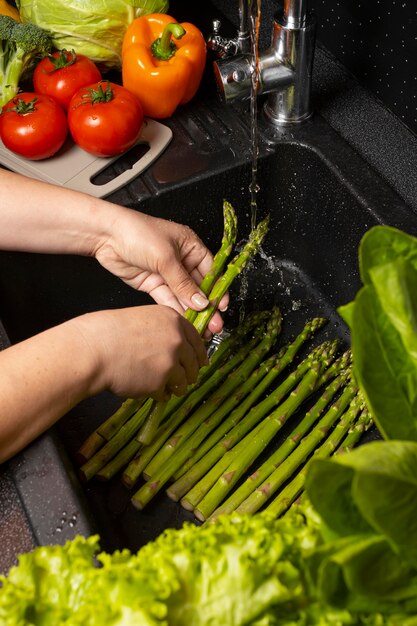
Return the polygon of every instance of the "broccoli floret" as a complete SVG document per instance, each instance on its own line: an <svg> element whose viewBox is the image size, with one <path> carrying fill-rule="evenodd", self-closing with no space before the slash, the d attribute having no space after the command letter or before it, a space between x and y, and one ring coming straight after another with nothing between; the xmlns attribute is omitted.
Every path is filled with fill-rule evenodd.
<svg viewBox="0 0 417 626"><path fill-rule="evenodd" d="M8 16L0 15L0 108L18 93L19 83L24 75L32 68L37 59L43 57L52 50L52 40L50 34L45 30L31 23L20 23Z"/></svg>

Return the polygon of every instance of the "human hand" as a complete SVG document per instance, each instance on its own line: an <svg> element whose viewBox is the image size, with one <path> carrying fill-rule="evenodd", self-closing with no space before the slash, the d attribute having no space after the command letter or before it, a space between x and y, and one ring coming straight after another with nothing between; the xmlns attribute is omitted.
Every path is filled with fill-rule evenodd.
<svg viewBox="0 0 417 626"><path fill-rule="evenodd" d="M169 306L182 314L189 307L198 311L205 309L208 304L208 300L198 287L206 273L210 270L214 257L196 234L187 226L143 214L133 210L121 209L108 228L108 234L95 249L94 254L100 264L134 288L148 293L158 303ZM219 333L223 326L221 315L217 312L210 322L208 329L211 333ZM220 311L227 309L228 296L224 296L219 306Z"/></svg>
<svg viewBox="0 0 417 626"><path fill-rule="evenodd" d="M101 311L88 314L76 318L69 323L75 326L82 335L93 354L96 365L95 386L94 393L106 389L119 396L137 398L150 396L157 400L166 400L172 395L182 395L186 392L188 385L196 381L199 369L203 365L207 363L207 354L203 343L194 327L183 317L169 306L151 305L122 309Z"/></svg>

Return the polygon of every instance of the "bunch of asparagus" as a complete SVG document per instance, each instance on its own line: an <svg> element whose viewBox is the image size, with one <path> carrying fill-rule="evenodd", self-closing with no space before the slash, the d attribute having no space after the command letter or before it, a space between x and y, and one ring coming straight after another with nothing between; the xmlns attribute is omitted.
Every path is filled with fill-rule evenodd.
<svg viewBox="0 0 417 626"><path fill-rule="evenodd" d="M167 402L126 400L117 412L96 430L80 449L81 475L85 481L95 477L106 481L120 471L126 488L133 489L140 480L140 487L132 496L132 505L141 510L165 487L168 496L193 512L200 521L214 520L221 514L235 511L253 513L264 507L275 516L282 515L302 493L308 464L313 456L323 457L348 451L372 422L363 400L351 378L351 356L349 351L337 357L338 341L327 341L310 350L304 358L297 357L305 345L326 322L322 317L308 321L292 343L275 350L281 327L281 312L276 306L270 311L252 312L224 339L213 353L207 366L201 369L198 379L181 398L173 397ZM211 312L187 311L186 316L203 332L218 302L233 280L257 251L265 234L265 223L252 232L248 242L220 277L236 237L236 223L233 209L226 202L224 206L225 224L222 246L215 258L213 270L201 285L213 304ZM282 428L291 420L295 422L294 428L278 448L275 443ZM299 412L313 395L318 398L310 410ZM276 449L267 455L272 443ZM266 456L254 471L253 466Z"/></svg>

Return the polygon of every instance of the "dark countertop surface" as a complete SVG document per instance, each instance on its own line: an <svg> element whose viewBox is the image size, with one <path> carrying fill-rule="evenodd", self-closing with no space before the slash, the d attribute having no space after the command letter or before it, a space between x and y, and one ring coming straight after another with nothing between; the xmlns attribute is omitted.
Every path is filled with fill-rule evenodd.
<svg viewBox="0 0 417 626"><path fill-rule="evenodd" d="M341 66L328 52L318 45L315 58L313 85L313 107L369 164L390 186L408 206L412 212L417 213L417 178L416 174L417 138L393 115L388 111ZM94 531L94 525L88 520L79 515L76 482L74 481L74 498L69 500L67 493L60 503L60 493L46 493L42 488L42 475L36 476L38 499L36 503L26 497L27 493L33 489L32 477L25 475L25 466L32 456L43 455L45 475L57 471L56 482L60 483L64 468L54 462L55 458L62 457L51 434L42 437L10 462L0 467L0 540L2 547L0 554L0 572L6 572L16 559L16 554L29 550L39 543L62 542L78 533L88 534ZM62 514L51 520L48 529L36 533L36 523L48 510L49 505ZM232 19L231 9L227 0L214 0L214 4ZM0 349L5 348L9 343L6 334L0 324ZM266 39L265 35L261 41L265 46ZM41 523L38 528L46 528Z"/></svg>

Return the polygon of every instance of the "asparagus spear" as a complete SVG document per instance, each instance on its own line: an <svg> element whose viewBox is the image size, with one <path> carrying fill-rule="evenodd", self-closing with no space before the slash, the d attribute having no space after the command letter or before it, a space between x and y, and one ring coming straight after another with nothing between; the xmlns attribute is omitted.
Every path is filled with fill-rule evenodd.
<svg viewBox="0 0 417 626"><path fill-rule="evenodd" d="M192 434L204 420L207 420L210 416L232 393L250 374L269 351L274 344L281 329L281 313L276 306L272 311L263 337L259 344L248 351L244 361L233 371L229 375L207 400L204 404L200 405L197 409L182 425L173 435L146 469L146 476L155 476L160 468L166 465L167 461ZM180 468L179 464L176 469Z"/></svg>
<svg viewBox="0 0 417 626"><path fill-rule="evenodd" d="M360 440L363 434L371 428L374 423L371 415L367 407L365 406L357 420L351 427L348 433L335 453L335 455L344 454L350 452Z"/></svg>
<svg viewBox="0 0 417 626"><path fill-rule="evenodd" d="M325 366L322 361L318 360L312 363L311 368L290 395L275 411L265 418L263 425L256 437L249 433L242 441L242 450L238 457L234 458L223 473L193 511L199 521L204 521L214 512L244 473L272 440L289 418L316 388L318 380Z"/></svg>
<svg viewBox="0 0 417 626"><path fill-rule="evenodd" d="M228 264L226 270L213 287L208 296L210 304L205 310L198 313L194 321L194 325L198 331L200 335L202 335L214 313L221 299L225 294L235 279L246 267L251 259L257 254L268 231L269 225L269 216L262 221L251 231L248 241L243 248Z"/></svg>
<svg viewBox="0 0 417 626"><path fill-rule="evenodd" d="M256 488L263 484L268 478L287 458L320 417L341 387L345 385L348 379L348 372L341 372L326 388L320 397L314 405L283 443L263 464L250 475L246 479L235 492L234 491L221 506L218 514L223 513L230 513L234 511L254 492Z"/></svg>
<svg viewBox="0 0 417 626"><path fill-rule="evenodd" d="M174 476L175 480L186 474L191 467L201 458L219 441L226 435L229 430L239 422L260 397L262 397L276 379L293 360L304 343L318 330L328 321L323 318L315 318L305 324L304 328L290 345L284 347L280 350L276 364L253 390L246 399L242 401L230 415L199 447L193 455L180 471Z"/></svg>
<svg viewBox="0 0 417 626"><path fill-rule="evenodd" d="M240 332L244 335L246 331L250 332L258 321L252 338L218 368L213 371L204 381L201 385L197 386L186 396L185 400L181 405L162 425L154 441L149 445L142 448L139 456L133 459L125 471L122 478L123 482L129 489L135 484L143 471L158 453L162 454L162 448L172 434L182 423L191 411L203 400L220 384L225 380L228 374L244 360L249 352L257 346L263 333L263 325L265 318L265 311L251 315L241 326L240 331L234 333L230 337L234 337ZM150 472L154 469L150 465ZM155 459L155 463L160 462ZM216 352L212 358L214 359Z"/></svg>
<svg viewBox="0 0 417 626"><path fill-rule="evenodd" d="M98 479L104 481L110 480L114 475L125 467L126 467L142 446L143 445L134 438L117 453L109 462L97 472L96 477Z"/></svg>
<svg viewBox="0 0 417 626"><path fill-rule="evenodd" d="M357 392L357 388L352 383L347 386L338 400L336 400L330 408L313 429L287 457L244 501L237 507L236 511L240 513L254 513L259 510L268 499L289 479L314 451L329 431L344 413L349 405L357 407L357 403L353 401ZM222 506L213 515L213 517L220 514Z"/></svg>
<svg viewBox="0 0 417 626"><path fill-rule="evenodd" d="M122 427L103 447L80 468L80 476L84 481L88 481L118 453L134 436L137 432L147 415L152 403L152 399L148 399L139 409Z"/></svg>
<svg viewBox="0 0 417 626"><path fill-rule="evenodd" d="M85 440L77 452L77 460L80 465L85 463L89 459L105 444L138 409L141 403L136 400L128 399L104 422Z"/></svg>
<svg viewBox="0 0 417 626"><path fill-rule="evenodd" d="M265 509L266 513L275 517L279 517L287 511L291 505L299 496L303 490L306 476L311 459L326 458L333 453L354 422L363 405L362 396L358 394L343 415L340 421L328 438L315 452L311 458L296 476Z"/></svg>
<svg viewBox="0 0 417 626"><path fill-rule="evenodd" d="M326 342L313 350L299 365L269 396L252 408L244 418L228 432L227 436L221 440L186 473L190 485L194 485L182 499L181 503L187 510L193 510L228 467L231 461L236 458L247 444L245 437L250 432L256 437L263 426L262 421L302 379L310 369L314 359L322 357L327 359L327 363L332 358L337 346L337 342Z"/></svg>
<svg viewBox="0 0 417 626"><path fill-rule="evenodd" d="M234 209L230 203L224 200L223 205L224 228L221 246L214 258L212 266L210 270L204 277L200 285L200 288L206 296L211 290L215 282L220 275L231 253L236 241L237 231L237 218ZM197 316L197 311L188 308L184 315L192 324Z"/></svg>

